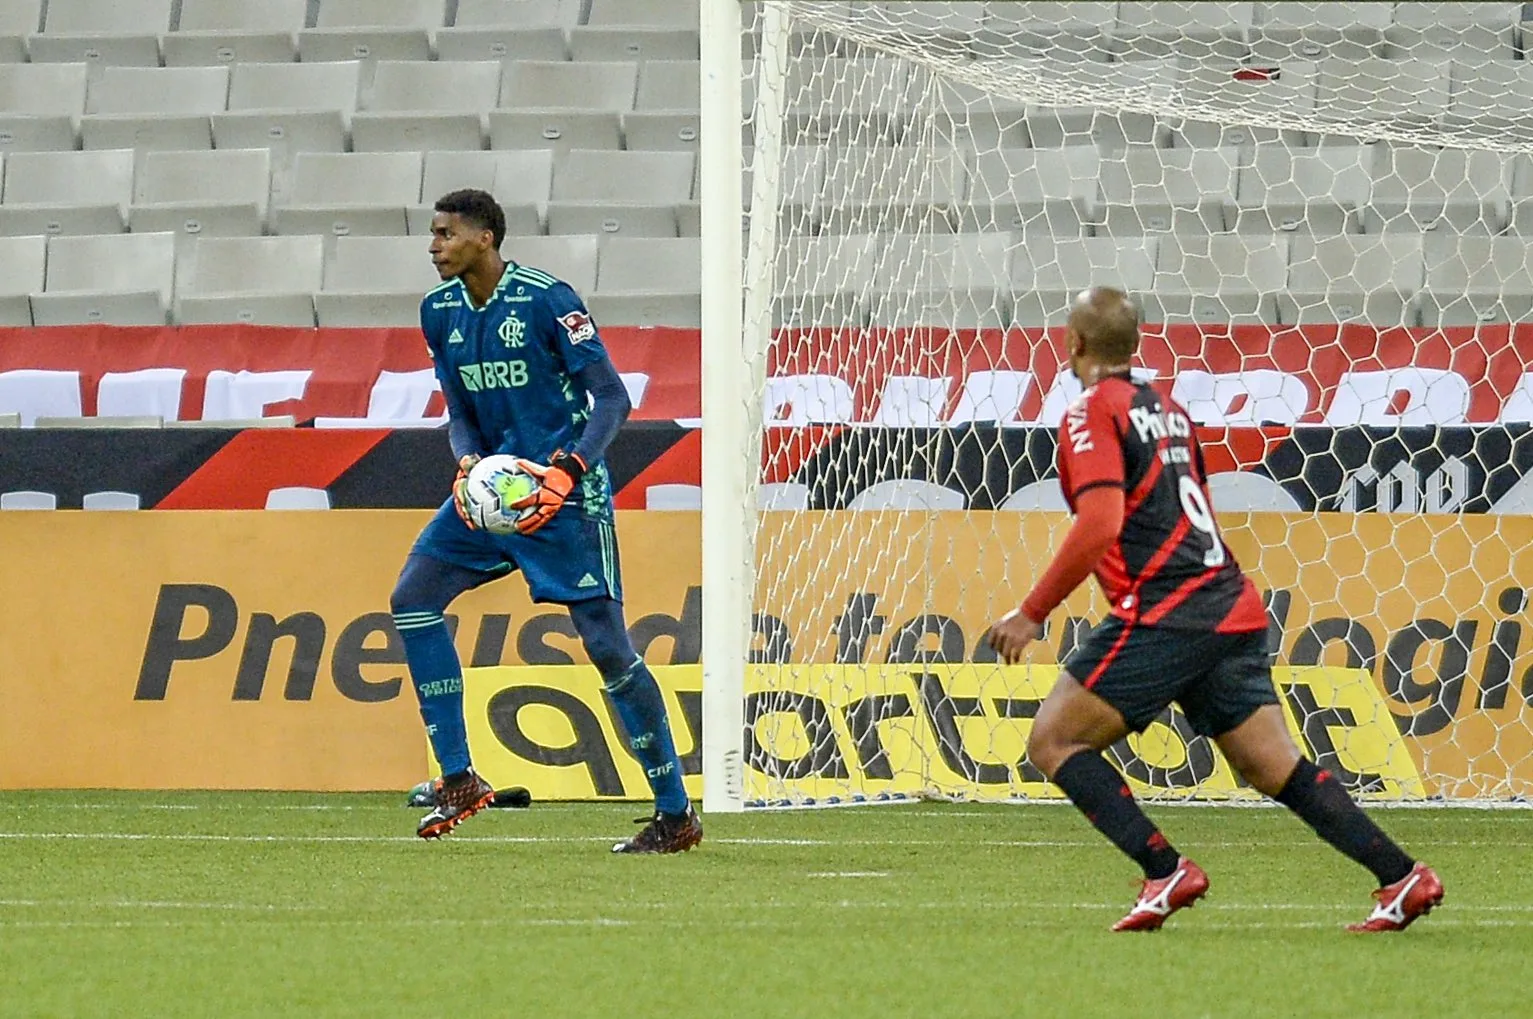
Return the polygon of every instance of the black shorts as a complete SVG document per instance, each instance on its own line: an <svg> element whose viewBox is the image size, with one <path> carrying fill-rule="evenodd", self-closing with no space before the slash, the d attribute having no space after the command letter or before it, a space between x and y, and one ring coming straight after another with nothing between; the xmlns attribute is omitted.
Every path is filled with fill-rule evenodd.
<svg viewBox="0 0 1533 1019"><path fill-rule="evenodd" d="M1179 705L1195 732L1205 736L1219 736L1241 724L1261 706L1279 703L1272 677L1265 630L1231 634L1130 624L1111 616L1092 630L1064 663L1065 671L1120 712L1133 732L1141 732L1174 701Z"/></svg>

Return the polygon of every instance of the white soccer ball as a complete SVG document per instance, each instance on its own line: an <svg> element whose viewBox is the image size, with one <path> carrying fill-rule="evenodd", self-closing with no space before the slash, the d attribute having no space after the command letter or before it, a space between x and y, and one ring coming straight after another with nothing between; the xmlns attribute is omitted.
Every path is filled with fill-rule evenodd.
<svg viewBox="0 0 1533 1019"><path fill-rule="evenodd" d="M519 466L515 457L504 453L483 458L469 471L466 489L469 516L475 526L489 533L501 535L513 533L518 520L532 513L531 508L519 510L511 507L536 492L540 485L539 479Z"/></svg>

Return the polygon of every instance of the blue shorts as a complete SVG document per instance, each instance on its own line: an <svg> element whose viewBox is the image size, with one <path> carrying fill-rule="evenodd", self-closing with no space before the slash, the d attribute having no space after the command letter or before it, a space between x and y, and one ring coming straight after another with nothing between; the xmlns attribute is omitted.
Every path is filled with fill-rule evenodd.
<svg viewBox="0 0 1533 1019"><path fill-rule="evenodd" d="M486 574L488 579L520 570L525 576L533 601L566 604L600 598L622 599L617 545L612 520L583 516L575 506L566 506L532 535L496 535L470 529L460 519L450 499L442 505L411 547L411 555L423 555Z"/></svg>

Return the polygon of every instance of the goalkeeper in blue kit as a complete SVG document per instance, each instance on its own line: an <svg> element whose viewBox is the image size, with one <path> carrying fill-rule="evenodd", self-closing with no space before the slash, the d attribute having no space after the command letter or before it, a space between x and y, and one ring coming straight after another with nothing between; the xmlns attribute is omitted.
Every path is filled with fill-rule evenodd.
<svg viewBox="0 0 1533 1019"><path fill-rule="evenodd" d="M655 795L655 812L638 834L613 846L614 853L671 853L689 850L702 840L702 826L683 788L681 769L657 681L632 646L625 627L609 477L602 456L630 409L629 397L581 300L567 284L537 269L504 260L498 251L505 235L504 211L490 194L476 189L445 194L435 205L430 253L443 283L424 296L420 323L445 397L451 446L460 468L453 494L416 539L392 593L391 606L431 744L442 769L433 807L417 828L422 838L438 838L491 803L494 791L471 767L464 723L462 669L442 614L457 595L519 569L534 601L564 604L591 661L596 666ZM464 510L466 474L481 457L497 453L514 454L542 481L531 509L508 536L475 529Z"/></svg>

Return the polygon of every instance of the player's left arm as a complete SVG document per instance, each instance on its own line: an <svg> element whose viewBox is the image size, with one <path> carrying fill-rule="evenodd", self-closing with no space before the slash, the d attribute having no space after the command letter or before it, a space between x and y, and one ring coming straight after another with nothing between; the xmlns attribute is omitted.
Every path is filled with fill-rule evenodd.
<svg viewBox="0 0 1533 1019"><path fill-rule="evenodd" d="M590 466L603 459L607 448L632 409L627 391L604 348L593 319L571 287L560 283L546 294L546 307L551 318L555 345L568 371L591 397L590 413L580 438L572 449L557 451L546 468L532 464L523 465L541 477L543 483L535 497L537 509L518 528L525 534L536 530L556 513L570 493L579 485Z"/></svg>
<svg viewBox="0 0 1533 1019"><path fill-rule="evenodd" d="M1121 435L1108 403L1099 396L1087 400L1084 425L1060 427L1060 460L1067 462L1073 491L1069 493L1076 513L1074 522L1052 560L1020 607L1007 614L990 629L989 643L1008 665L1019 659L1025 647L1040 635L1045 618L1089 577L1121 533L1125 516L1124 461Z"/></svg>

